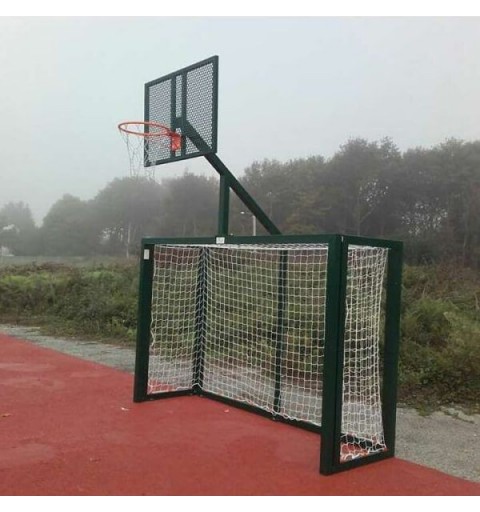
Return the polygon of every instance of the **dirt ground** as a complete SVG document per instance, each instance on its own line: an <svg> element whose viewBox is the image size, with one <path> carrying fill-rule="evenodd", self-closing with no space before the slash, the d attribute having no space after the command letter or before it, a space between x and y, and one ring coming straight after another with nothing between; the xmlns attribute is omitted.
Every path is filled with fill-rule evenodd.
<svg viewBox="0 0 480 512"><path fill-rule="evenodd" d="M400 407L397 412L397 440L396 457L421 464L449 474L480 483L480 414L468 415L455 408L445 408L428 415L422 415L413 409ZM90 341L55 338L42 335L37 328L6 325L0 325L0 332L32 342L38 345L129 372L134 372L134 350Z"/></svg>

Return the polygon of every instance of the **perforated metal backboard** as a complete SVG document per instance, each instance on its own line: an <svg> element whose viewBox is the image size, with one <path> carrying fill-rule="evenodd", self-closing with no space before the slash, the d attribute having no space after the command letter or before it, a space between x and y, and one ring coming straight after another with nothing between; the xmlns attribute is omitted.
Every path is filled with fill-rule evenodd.
<svg viewBox="0 0 480 512"><path fill-rule="evenodd" d="M214 56L145 84L145 121L163 124L182 136L181 148L177 151L172 151L169 146L154 138L145 142L145 167L184 159L217 152L218 78L218 57Z"/></svg>

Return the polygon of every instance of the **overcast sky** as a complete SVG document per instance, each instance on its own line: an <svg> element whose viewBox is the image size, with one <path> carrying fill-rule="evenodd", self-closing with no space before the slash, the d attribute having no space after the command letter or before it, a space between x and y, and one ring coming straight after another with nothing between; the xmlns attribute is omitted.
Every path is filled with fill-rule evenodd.
<svg viewBox="0 0 480 512"><path fill-rule="evenodd" d="M54 202L67 193L89 200L116 177L128 176L128 154L116 127L119 121L143 118L143 83L213 55L220 56L219 105L219 156L235 174L240 175L251 162L265 158L285 160L319 154L329 157L352 136L375 140L390 136L401 150L418 146L430 147L452 137L467 140L480 140L480 18L352 18L316 17L294 18L128 18L24 18L1 17L0 22L0 208L8 201L25 201L39 224ZM160 167L156 177L176 175L187 168L192 172L210 173L205 161L198 158Z"/></svg>

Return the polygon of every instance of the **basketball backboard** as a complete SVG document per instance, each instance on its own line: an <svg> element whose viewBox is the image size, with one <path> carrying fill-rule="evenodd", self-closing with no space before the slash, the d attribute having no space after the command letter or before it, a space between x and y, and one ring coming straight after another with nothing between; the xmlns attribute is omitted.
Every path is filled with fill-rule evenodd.
<svg viewBox="0 0 480 512"><path fill-rule="evenodd" d="M145 84L145 121L157 123L168 126L172 130L182 135L180 150L175 151L169 146L154 138L145 138L145 167L171 162L217 152L218 81L218 56L214 56L152 81Z"/></svg>

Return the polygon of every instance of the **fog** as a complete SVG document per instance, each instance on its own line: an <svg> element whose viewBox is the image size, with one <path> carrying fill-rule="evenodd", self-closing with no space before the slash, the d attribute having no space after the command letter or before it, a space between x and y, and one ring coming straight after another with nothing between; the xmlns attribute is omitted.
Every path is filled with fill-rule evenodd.
<svg viewBox="0 0 480 512"><path fill-rule="evenodd" d="M129 175L127 152L115 126L122 120L143 119L143 83L213 55L220 57L219 106L219 155L237 176L253 161L267 159L286 160L314 155L330 156L352 137L376 140L389 136L402 151L416 146L429 147L452 137L469 141L480 139L480 104L477 93L480 88L480 18L343 18L327 17L283 18L112 18L19 18L0 18L0 156L0 208L9 201L28 203L38 225L54 202L67 193L88 200L115 178ZM203 159L199 158L159 167L157 177L171 177L187 169L196 173L214 174Z"/></svg>

